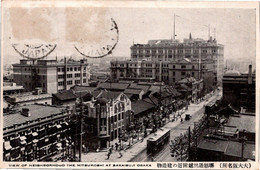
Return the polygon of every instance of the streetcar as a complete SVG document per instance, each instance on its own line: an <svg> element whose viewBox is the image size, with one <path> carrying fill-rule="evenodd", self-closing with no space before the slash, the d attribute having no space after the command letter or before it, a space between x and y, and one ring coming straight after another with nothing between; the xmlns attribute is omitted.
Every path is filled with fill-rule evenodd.
<svg viewBox="0 0 260 170"><path fill-rule="evenodd" d="M170 137L170 130L161 128L162 129L158 129L158 131L152 135L152 136L148 138L147 143L147 152L149 152L149 153L157 151L159 148L169 141Z"/></svg>

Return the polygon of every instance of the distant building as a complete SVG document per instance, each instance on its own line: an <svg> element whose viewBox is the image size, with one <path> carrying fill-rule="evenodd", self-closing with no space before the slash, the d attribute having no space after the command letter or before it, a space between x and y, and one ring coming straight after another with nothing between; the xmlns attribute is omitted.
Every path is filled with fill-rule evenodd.
<svg viewBox="0 0 260 170"><path fill-rule="evenodd" d="M194 101L200 97L201 97L203 88L203 80L196 80L196 79L192 77L188 77L186 78L185 78L176 83L176 87L179 92L181 92L186 99Z"/></svg>
<svg viewBox="0 0 260 170"><path fill-rule="evenodd" d="M74 106L77 99L77 95L71 90L68 90L60 92L53 94L52 93L53 98L52 101L53 105L60 105L69 106L73 107Z"/></svg>
<svg viewBox="0 0 260 170"><path fill-rule="evenodd" d="M42 94L38 93L32 92L34 93L28 92L26 93L17 94L5 96L5 100L9 103L13 105L17 105L30 104L38 103L47 104L52 104L52 98L51 94Z"/></svg>
<svg viewBox="0 0 260 170"><path fill-rule="evenodd" d="M214 70L214 61L205 61L201 62L184 58L178 61L130 61L132 60L126 61L111 61L111 76L112 80L129 80L154 82L156 81L161 82L162 80L166 84L172 85L181 80L189 76L193 77L198 80L203 79L208 77L212 77L216 85L217 80L217 76Z"/></svg>
<svg viewBox="0 0 260 170"><path fill-rule="evenodd" d="M226 104L230 104L235 107L239 108L243 107L250 110L255 110L255 87L256 89L255 82L256 76L255 72L252 72L252 67L253 66L249 65L249 70L247 74L243 73L239 73L238 71L232 70L227 71L224 75L223 80L223 102Z"/></svg>
<svg viewBox="0 0 260 170"><path fill-rule="evenodd" d="M21 85L28 91L33 91L36 87L41 87L44 93L56 93L59 91L67 90L71 87L78 84L81 85L88 85L89 73L87 60L75 61L71 59L67 60L66 57L63 61L51 60L39 60L35 61L27 60L20 60L20 64L13 64L13 72L14 76L13 77L14 81L17 85Z"/></svg>
<svg viewBox="0 0 260 170"><path fill-rule="evenodd" d="M200 38L194 39L192 38L191 33L189 39L184 39L182 43L178 40L171 40L167 39L159 40L149 40L147 44L135 44L131 46L131 60L136 61L140 61L144 60L149 61L177 61L181 59L186 58L192 60L201 60L202 62L206 60L214 62L214 71L217 75L217 80L220 82L222 78L224 69L224 47L222 44L218 44L217 41L212 39L212 37L208 40L198 39Z"/></svg>
<svg viewBox="0 0 260 170"><path fill-rule="evenodd" d="M65 108L57 107L41 104L33 104L29 105L15 108L15 110L11 110L10 113L3 116L3 148L3 157L4 161L20 161L24 162L39 161L50 161L51 157L60 154L67 155L67 156L72 154L72 142L70 138L70 129L69 124L70 120L71 112Z"/></svg>
<svg viewBox="0 0 260 170"><path fill-rule="evenodd" d="M85 133L83 137L85 146L89 148L89 149L106 148L120 142L119 137L123 132L129 125L132 120L131 101L126 95L121 92L101 91L98 96L94 97L90 94L83 97L85 101L84 104L87 109L83 113L87 115L84 120L85 124L84 125L84 131Z"/></svg>

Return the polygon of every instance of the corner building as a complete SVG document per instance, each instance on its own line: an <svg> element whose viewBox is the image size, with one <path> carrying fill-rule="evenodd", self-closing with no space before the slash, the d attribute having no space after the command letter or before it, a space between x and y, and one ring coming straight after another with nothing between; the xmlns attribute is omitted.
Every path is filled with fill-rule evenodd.
<svg viewBox="0 0 260 170"><path fill-rule="evenodd" d="M56 93L65 90L69 90L72 86L77 85L88 85L89 72L87 60L83 60L77 61L70 59L69 60L65 59L60 61L54 60L38 60L34 61L30 60L20 60L20 63L16 64L13 64L13 72L14 82L18 85L22 85L26 91L32 91L40 87L44 93Z"/></svg>

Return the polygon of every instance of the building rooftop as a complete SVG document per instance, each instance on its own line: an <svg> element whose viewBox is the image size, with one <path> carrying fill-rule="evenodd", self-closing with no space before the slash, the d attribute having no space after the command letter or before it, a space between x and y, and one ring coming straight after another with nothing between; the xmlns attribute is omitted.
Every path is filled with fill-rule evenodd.
<svg viewBox="0 0 260 170"><path fill-rule="evenodd" d="M32 105L28 105L15 108L19 110L17 111L19 112L11 114L7 114L3 116L4 128L10 127L16 124L22 124L29 121L36 121L40 118L46 118L49 116L63 112L65 112L65 108L63 107L56 107L48 105L40 104L30 104ZM22 107L23 108L28 108L30 116L28 116L28 117L21 114Z"/></svg>
<svg viewBox="0 0 260 170"><path fill-rule="evenodd" d="M107 91L102 91L101 94L100 94L96 97L99 98L101 97L107 99L115 99L123 92L119 92Z"/></svg>
<svg viewBox="0 0 260 170"><path fill-rule="evenodd" d="M10 101L8 102L16 103L20 103L30 101L34 101L43 99L52 98L52 95L50 94L39 94L35 95L30 92L26 93L15 94L7 96L6 95L6 100Z"/></svg>
<svg viewBox="0 0 260 170"><path fill-rule="evenodd" d="M143 112L153 108L156 107L155 105L147 102L143 100L137 100L139 101L135 101L131 102L132 111L133 110L135 115L137 115Z"/></svg>
<svg viewBox="0 0 260 170"><path fill-rule="evenodd" d="M245 115L241 114L238 116L230 116L228 121L227 124L228 126L232 126L235 127L241 131L244 129L248 132L255 133L255 123L256 123L255 121L256 117L252 115Z"/></svg>
<svg viewBox="0 0 260 170"><path fill-rule="evenodd" d="M69 100L76 100L77 99L77 95L72 92L74 91L70 90L65 91L59 92L51 95L54 95L52 96L62 101Z"/></svg>
<svg viewBox="0 0 260 170"><path fill-rule="evenodd" d="M84 86L78 85L76 85L70 88L70 89L76 92L76 93L81 92L91 92L95 90L96 88L97 87Z"/></svg>
<svg viewBox="0 0 260 170"><path fill-rule="evenodd" d="M136 94L138 95L144 90L140 89L136 89L128 88L124 90L124 93L127 94Z"/></svg>
<svg viewBox="0 0 260 170"><path fill-rule="evenodd" d="M19 86L15 85L16 86L10 85L12 86L3 86L3 91L17 90L24 90L24 87L23 86Z"/></svg>
<svg viewBox="0 0 260 170"><path fill-rule="evenodd" d="M129 85L130 84L122 83L110 83L106 82L104 83L100 83L98 86L98 88L105 89L109 89L122 90L122 91L126 89Z"/></svg>
<svg viewBox="0 0 260 170"><path fill-rule="evenodd" d="M146 84L148 85L144 85L133 83L131 85L130 83L130 88L135 89L141 89L146 93L149 89L151 86L152 85Z"/></svg>

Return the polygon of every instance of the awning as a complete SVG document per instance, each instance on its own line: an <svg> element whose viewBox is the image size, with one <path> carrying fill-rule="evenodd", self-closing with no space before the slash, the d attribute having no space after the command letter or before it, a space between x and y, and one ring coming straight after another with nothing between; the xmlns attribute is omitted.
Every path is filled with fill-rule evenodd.
<svg viewBox="0 0 260 170"><path fill-rule="evenodd" d="M39 133L35 132L31 134L34 136L34 137L39 135L37 134Z"/></svg>
<svg viewBox="0 0 260 170"><path fill-rule="evenodd" d="M24 151L25 149L25 147L23 147L22 146L21 151Z"/></svg>
<svg viewBox="0 0 260 170"><path fill-rule="evenodd" d="M12 148L10 144L10 141L6 141L8 142L4 142L4 147L6 150L10 150Z"/></svg>
<svg viewBox="0 0 260 170"><path fill-rule="evenodd" d="M61 125L56 125L56 126L58 129L62 127Z"/></svg>
<svg viewBox="0 0 260 170"><path fill-rule="evenodd" d="M66 122L63 123L68 126L69 124Z"/></svg>
<svg viewBox="0 0 260 170"><path fill-rule="evenodd" d="M36 143L40 140L35 139L34 138L33 143Z"/></svg>
<svg viewBox="0 0 260 170"><path fill-rule="evenodd" d="M22 141L28 139L24 136L21 136L20 139Z"/></svg>

